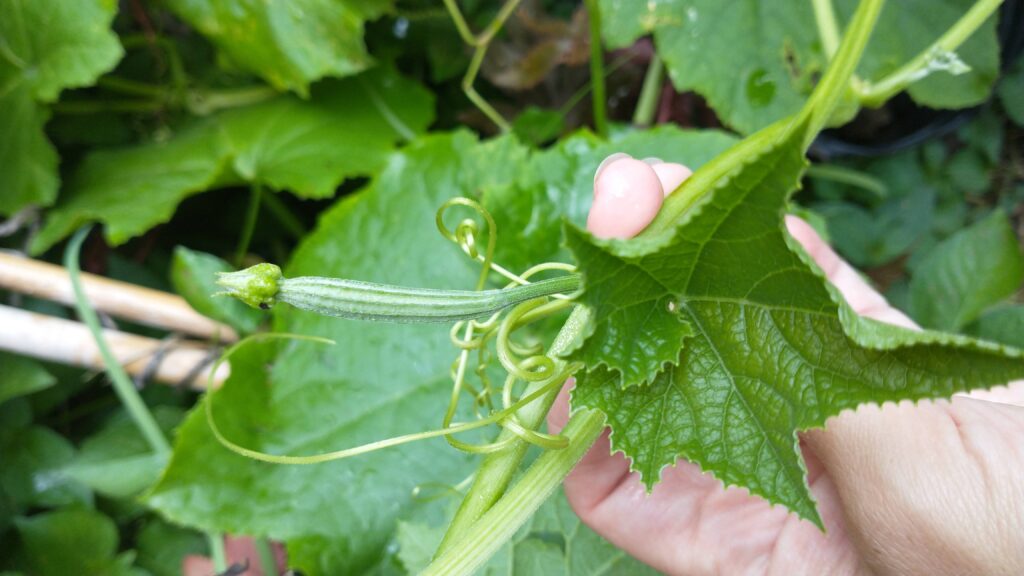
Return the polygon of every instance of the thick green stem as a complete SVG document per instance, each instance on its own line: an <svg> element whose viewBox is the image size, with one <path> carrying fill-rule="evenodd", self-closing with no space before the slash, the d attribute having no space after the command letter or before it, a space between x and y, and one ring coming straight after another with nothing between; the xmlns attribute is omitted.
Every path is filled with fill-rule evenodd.
<svg viewBox="0 0 1024 576"><path fill-rule="evenodd" d="M258 217L262 194L262 186L258 183L253 183L250 188L250 197L242 230L236 250L235 263L236 267L241 267L244 258L247 252L254 232Z"/></svg>
<svg viewBox="0 0 1024 576"><path fill-rule="evenodd" d="M955 73L966 71L966 66L954 53L961 45L991 17L1000 6L1003 0L979 0L948 30L935 42L897 70L876 83L863 83L855 88L861 104L867 107L878 107L913 83L934 72L943 70Z"/></svg>
<svg viewBox="0 0 1024 576"><path fill-rule="evenodd" d="M223 574L228 568L224 537L222 533L209 532L207 535L211 558L215 574Z"/></svg>
<svg viewBox="0 0 1024 576"><path fill-rule="evenodd" d="M597 0L586 0L586 8L588 13L590 28L590 66L592 90L593 115L595 130L600 137L607 137L608 131L607 125L606 96L603 56L603 48L601 40L601 29L600 10Z"/></svg>
<svg viewBox="0 0 1024 576"><path fill-rule="evenodd" d="M275 194L262 194L261 199L263 205L269 212L295 240L301 240L308 232L306 228L298 218L289 209L279 197Z"/></svg>
<svg viewBox="0 0 1024 576"><path fill-rule="evenodd" d="M260 565L264 576L279 576L277 564L270 542L267 538L257 538L255 541L255 547L259 557Z"/></svg>
<svg viewBox="0 0 1024 576"><path fill-rule="evenodd" d="M838 165L817 164L809 167L806 173L807 177L830 181L854 187L868 192L873 200L881 200L888 196L889 191L885 182L866 173Z"/></svg>
<svg viewBox="0 0 1024 576"><path fill-rule="evenodd" d="M708 192L730 173L785 135L794 124L794 118L807 120L808 124L804 146L808 147L830 118L842 96L847 93L850 80L865 48L885 0L863 0L857 9L834 59L798 117L786 117L744 139L700 168L676 191L669 195L654 221L641 233L641 237L651 237L667 233L674 229L680 218Z"/></svg>
<svg viewBox="0 0 1024 576"><path fill-rule="evenodd" d="M88 300L80 279L79 253L82 245L91 228L87 226L78 230L68 244L64 257L64 263L70 278L75 298L75 303L79 316L89 329L99 350L115 392L131 418L153 451L161 456L170 453L170 446L159 426L121 365L109 347L103 335L98 316Z"/></svg>
<svg viewBox="0 0 1024 576"><path fill-rule="evenodd" d="M512 536L552 494L599 437L605 426L605 415L598 411L580 409L572 416L561 433L570 440L566 449L546 451L535 461L511 490L479 519L463 537L449 546L420 576L462 576L470 574L507 542Z"/></svg>
<svg viewBox="0 0 1024 576"><path fill-rule="evenodd" d="M472 485L450 525L435 555L440 556L468 536L479 519L500 499L519 468L529 446L525 440L515 438L509 446L486 456L476 474ZM549 355L556 356L567 351L583 332L589 319L587 308L577 307L566 322L549 351ZM533 430L539 429L557 396L559 388L554 386L551 391L536 401L522 408L515 414L522 427ZM546 380L530 383L522 394L526 396L551 384ZM513 432L503 428L496 442L506 441L517 435Z"/></svg>
<svg viewBox="0 0 1024 576"><path fill-rule="evenodd" d="M838 24L833 7L832 0L812 0L812 2L819 34L825 54L830 61L834 56L838 48L840 41L840 36Z"/></svg>
<svg viewBox="0 0 1024 576"><path fill-rule="evenodd" d="M662 89L664 71L663 60L655 53L650 62L645 76L633 119L633 125L644 127L652 124L656 113Z"/></svg>

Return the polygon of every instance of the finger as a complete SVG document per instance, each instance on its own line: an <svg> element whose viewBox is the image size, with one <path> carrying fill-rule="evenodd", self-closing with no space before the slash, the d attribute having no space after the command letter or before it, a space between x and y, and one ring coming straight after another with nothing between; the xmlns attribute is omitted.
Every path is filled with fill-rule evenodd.
<svg viewBox="0 0 1024 576"><path fill-rule="evenodd" d="M822 270L829 282L839 290L844 299L857 314L883 322L913 329L920 329L909 317L893 307L876 291L867 283L855 269L839 257L808 223L796 216L788 215L785 218L788 231Z"/></svg>
<svg viewBox="0 0 1024 576"><path fill-rule="evenodd" d="M595 236L602 238L629 238L636 235L650 224L660 209L664 197L660 180L650 165L642 161L629 158L619 158L608 164L603 163L600 171L595 180L594 199L588 216L587 227Z"/></svg>

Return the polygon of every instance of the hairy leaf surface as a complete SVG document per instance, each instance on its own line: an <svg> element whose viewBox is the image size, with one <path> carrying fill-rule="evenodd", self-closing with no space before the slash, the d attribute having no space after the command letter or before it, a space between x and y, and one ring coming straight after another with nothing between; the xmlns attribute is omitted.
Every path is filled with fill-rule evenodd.
<svg viewBox="0 0 1024 576"><path fill-rule="evenodd" d="M819 524L795 432L822 426L828 417L862 403L945 397L959 390L996 386L1024 375L1024 356L1020 351L936 332L912 332L857 317L782 230L781 214L804 166L802 146L804 132L798 125L776 144L731 173L692 208L668 237L630 241L600 241L577 229L568 228L569 245L577 256L585 281L584 303L598 311L598 327L579 352L588 363L588 372L579 376L573 402L606 412L611 426L613 449L625 452L650 488L658 481L661 469L685 456L729 485L740 485ZM634 343L626 352L638 355L650 370L643 381L630 380L613 365L594 360L597 347L617 344L604 334L628 333L657 345L659 324L678 315L692 329L672 367L658 372L660 356L647 353L658 348ZM650 304L651 318L613 314L639 301ZM652 303L665 301L674 305L658 308Z"/></svg>

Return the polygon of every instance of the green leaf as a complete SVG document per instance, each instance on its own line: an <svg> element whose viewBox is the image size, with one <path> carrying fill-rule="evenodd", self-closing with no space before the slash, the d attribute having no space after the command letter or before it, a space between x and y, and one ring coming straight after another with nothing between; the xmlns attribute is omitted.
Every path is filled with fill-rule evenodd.
<svg viewBox="0 0 1024 576"><path fill-rule="evenodd" d="M993 308L983 314L974 322L965 328L965 332L982 339L998 342L1019 348L1024 349L1024 305L1018 304Z"/></svg>
<svg viewBox="0 0 1024 576"><path fill-rule="evenodd" d="M204 315L232 326L242 333L251 333L257 330L264 316L260 311L252 309L236 299L212 296L222 290L215 284L216 273L235 270L229 263L213 255L191 250L183 246L177 246L174 252L171 271L171 281L176 292L180 295L196 310Z"/></svg>
<svg viewBox="0 0 1024 576"><path fill-rule="evenodd" d="M208 547L206 538L197 532L172 525L157 518L149 518L136 535L136 544L138 551L137 565L141 568L147 570L154 576L181 576L183 560L187 555L196 555L209 556Z"/></svg>
<svg viewBox="0 0 1024 576"><path fill-rule="evenodd" d="M126 413L120 412L99 431L85 440L78 453L63 470L68 476L90 487L98 493L111 498L127 498L137 495L154 484L167 461L167 456L154 453ZM182 417L180 410L166 406L154 408L153 414L165 434L169 436Z"/></svg>
<svg viewBox="0 0 1024 576"><path fill-rule="evenodd" d="M85 222L96 220L105 223L108 242L118 245L171 218L178 204L186 198L219 185L240 181L264 184L273 188L287 189L303 197L328 197L346 177L371 174L383 166L397 140L421 133L432 119L432 102L428 91L386 69L378 69L354 79L325 82L315 87L309 101L286 95L264 103L223 112L210 119L182 130L166 141L91 153L74 171L57 207L49 212L46 224L32 244L32 252L41 253Z"/></svg>
<svg viewBox="0 0 1024 576"><path fill-rule="evenodd" d="M5 84L15 78L30 84L35 99L41 102L54 102L63 89L91 85L97 77L113 68L124 54L116 35L109 29L116 12L117 3L111 0L7 0L0 9L0 40L3 46L3 57L0 61L0 78Z"/></svg>
<svg viewBox="0 0 1024 576"><path fill-rule="evenodd" d="M92 494L86 486L67 476L62 469L75 457L75 449L69 441L52 430L41 426L29 426L10 429L0 430L0 461L3 465L0 469L0 487L20 509L36 506L59 506L77 503L92 504Z"/></svg>
<svg viewBox="0 0 1024 576"><path fill-rule="evenodd" d="M50 113L32 100L30 87L23 83L6 89L0 85L0 110L4 111L0 116L0 134L4 134L4 142L0 146L0 215L10 215L31 204L48 205L56 199L59 180L57 170L58 158L55 150L42 131Z"/></svg>
<svg viewBox="0 0 1024 576"><path fill-rule="evenodd" d="M1024 281L1024 260L1017 237L1006 214L997 210L988 217L965 229L935 247L916 269L910 284L910 315L923 326L943 330L957 330L976 319L983 310L1013 294Z"/></svg>
<svg viewBox="0 0 1024 576"><path fill-rule="evenodd" d="M38 363L27 358L7 353L0 352L0 404L9 399L27 395L51 387L56 383L56 379L51 375Z"/></svg>
<svg viewBox="0 0 1024 576"><path fill-rule="evenodd" d="M112 244L120 244L158 224L170 220L179 202L189 196L203 191L212 184L223 169L226 159L226 143L218 128L210 123L203 123L182 131L166 142L157 142L129 148L96 151L88 155L72 174L57 206L48 212L45 226L33 240L32 249L34 253L42 252L86 222L100 220L106 224L105 235Z"/></svg>
<svg viewBox="0 0 1024 576"><path fill-rule="evenodd" d="M117 569L115 555L118 543L117 527L111 519L96 511L83 508L68 508L36 515L29 518L18 518L15 522L32 573L41 576L65 576L71 574L87 576L108 574Z"/></svg>
<svg viewBox="0 0 1024 576"><path fill-rule="evenodd" d="M376 324L323 317L284 307L276 314L276 331L329 337L338 343L331 347L306 343L284 344L280 353L255 345L232 359L232 375L216 398L215 416L228 438L245 446L281 454L314 454L438 427L450 388L449 371L454 352L445 326ZM181 426L170 466L147 502L173 521L203 529L265 535L287 542L296 566L310 573L359 573L377 563L399 516L413 504L413 487L434 482L455 485L467 475L474 460L452 449L441 439L376 452L345 460L310 466L275 466L242 458L222 448L210 434L200 405ZM513 180L523 167L513 160L524 157L523 148L508 137L480 145L467 133L421 138L396 155L368 188L335 204L298 250L285 273L290 276L323 275L436 288L473 287L479 269L436 231L433 215L444 201ZM329 549L338 566L317 566Z"/></svg>
<svg viewBox="0 0 1024 576"><path fill-rule="evenodd" d="M390 0L292 0L288 2L258 2L250 0L167 0L169 8L211 40L231 62L244 69L258 74L279 89L293 90L304 96L311 82L328 76L348 76L364 70L372 63L363 43L363 23L379 16L392 5Z"/></svg>
<svg viewBox="0 0 1024 576"><path fill-rule="evenodd" d="M116 36L109 28L116 11L116 2L109 0L7 0L0 7L0 111L0 134L4 134L4 143L0 147L0 215L11 214L30 204L50 205L56 197L59 184L56 152L42 131L50 114L42 104L56 101L62 89L92 85L97 77L114 67L123 53Z"/></svg>
<svg viewBox="0 0 1024 576"><path fill-rule="evenodd" d="M548 499L534 515L490 561L476 572L481 576L630 576L653 575L657 572L634 559L602 538L583 524L571 509L563 493L559 493ZM433 527L418 523L400 522L397 534L399 547L398 558L410 574L417 574L427 567L444 533L443 527Z"/></svg>
<svg viewBox="0 0 1024 576"><path fill-rule="evenodd" d="M1017 126L1024 126L1024 57L1018 57L1015 63L1002 79L998 87L998 94L1004 110Z"/></svg>
<svg viewBox="0 0 1024 576"><path fill-rule="evenodd" d="M677 90L694 90L705 97L724 123L746 134L797 111L827 64L821 47L811 3L803 0L776 1L742 0L725 5L718 0L669 0L665 2L620 2L616 0L601 0L603 36L611 48L627 46L641 35L653 33L656 47ZM887 3L859 70L865 80L878 80L918 54L940 36L973 4L974 0L905 0ZM934 107L966 107L985 100L998 74L998 47L992 18L957 53L973 70L957 77L939 71L911 87L910 94L917 102ZM840 0L836 7L840 17L852 14L857 0Z"/></svg>
<svg viewBox="0 0 1024 576"><path fill-rule="evenodd" d="M343 179L357 175L371 175L383 166L396 141L413 139L425 130L433 116L433 97L424 88L386 68L377 68L358 77L342 81L327 81L314 86L309 101L293 97L282 97L269 102L223 113L219 118L234 149L233 168L245 181L261 183L276 189L289 189L301 197L316 198L330 197Z"/></svg>
<svg viewBox="0 0 1024 576"><path fill-rule="evenodd" d="M999 385L1024 375L1024 353L945 334L909 331L857 317L799 249L795 254L781 221L782 212L805 164L803 157L804 130L793 129L713 185L683 216L669 235L625 241L600 241L570 227L569 244L578 257L586 288L581 301L592 308L616 310L638 300L668 299L676 309L651 310L663 318L620 328L638 334L678 314L694 329L678 355L678 365L656 374L652 385L623 388L622 375L597 364L578 376L573 402L605 412L612 429L612 449L624 452L649 488L657 482L662 469L684 456L729 485L739 485L821 526L808 486L795 432L824 425L826 418L862 403L945 397L957 391ZM642 287L634 291L616 290L614 285ZM611 267L618 268L614 281L606 277ZM620 293L625 299L595 300ZM633 349L645 352L643 344L633 344Z"/></svg>

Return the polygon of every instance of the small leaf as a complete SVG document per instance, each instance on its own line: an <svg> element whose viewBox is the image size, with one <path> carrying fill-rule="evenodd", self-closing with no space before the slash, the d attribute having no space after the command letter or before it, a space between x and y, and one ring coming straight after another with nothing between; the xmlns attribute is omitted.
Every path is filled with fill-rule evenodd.
<svg viewBox="0 0 1024 576"><path fill-rule="evenodd" d="M232 298L214 297L221 290L215 283L216 273L233 271L233 267L225 261L210 254L191 250L183 246L177 246L174 252L171 271L171 281L176 292L183 297L197 311L211 318L232 326L242 333L252 333L258 328L264 317L261 313Z"/></svg>
<svg viewBox="0 0 1024 576"><path fill-rule="evenodd" d="M0 476L0 486L20 509L37 506L60 506L78 503L92 505L92 495L87 486L67 476L63 469L75 456L75 449L69 441L49 428L36 425L0 431Z"/></svg>
<svg viewBox="0 0 1024 576"><path fill-rule="evenodd" d="M167 456L154 453L126 413L118 413L101 430L84 441L78 453L64 470L68 476L90 487L98 493L111 498L128 498L137 495L155 483L167 461ZM179 410L168 407L157 407L154 411L154 416L166 435L170 434L183 417Z"/></svg>
<svg viewBox="0 0 1024 576"><path fill-rule="evenodd" d="M16 519L15 524L32 573L41 576L66 576L70 574L85 576L101 576L116 568L115 554L118 543L118 534L116 525L110 518L96 511L84 508L66 508L29 517Z"/></svg>
<svg viewBox="0 0 1024 576"><path fill-rule="evenodd" d="M1024 58L1018 57L1016 62L1001 80L998 89L998 93L1004 110L1017 126L1024 127Z"/></svg>
<svg viewBox="0 0 1024 576"><path fill-rule="evenodd" d="M1017 304L997 307L990 310L981 315L976 321L966 327L964 331L979 338L1001 343L1019 348L1024 350L1024 305Z"/></svg>
<svg viewBox="0 0 1024 576"><path fill-rule="evenodd" d="M362 37L364 21L381 15L391 4L391 0L291 0L287 2L223 2L215 0L168 0L168 7L206 36L232 61L242 68L257 73L277 88L293 90L305 96L310 82L329 76L346 76L362 71L373 61L366 52Z"/></svg>
<svg viewBox="0 0 1024 576"><path fill-rule="evenodd" d="M936 246L916 269L910 284L910 315L923 326L943 330L957 330L976 319L983 310L1013 294L1024 281L1024 259L1016 236L1006 215L998 209L988 217L965 229Z"/></svg>
<svg viewBox="0 0 1024 576"><path fill-rule="evenodd" d="M7 353L0 352L0 404L9 399L30 394L53 386L56 382L56 378L51 375L38 363L27 358Z"/></svg>
<svg viewBox="0 0 1024 576"><path fill-rule="evenodd" d="M189 555L209 556L206 537L194 531L178 527L154 517L146 520L136 537L136 545L138 552L137 562L138 567L147 570L154 576L181 576L184 558Z"/></svg>

